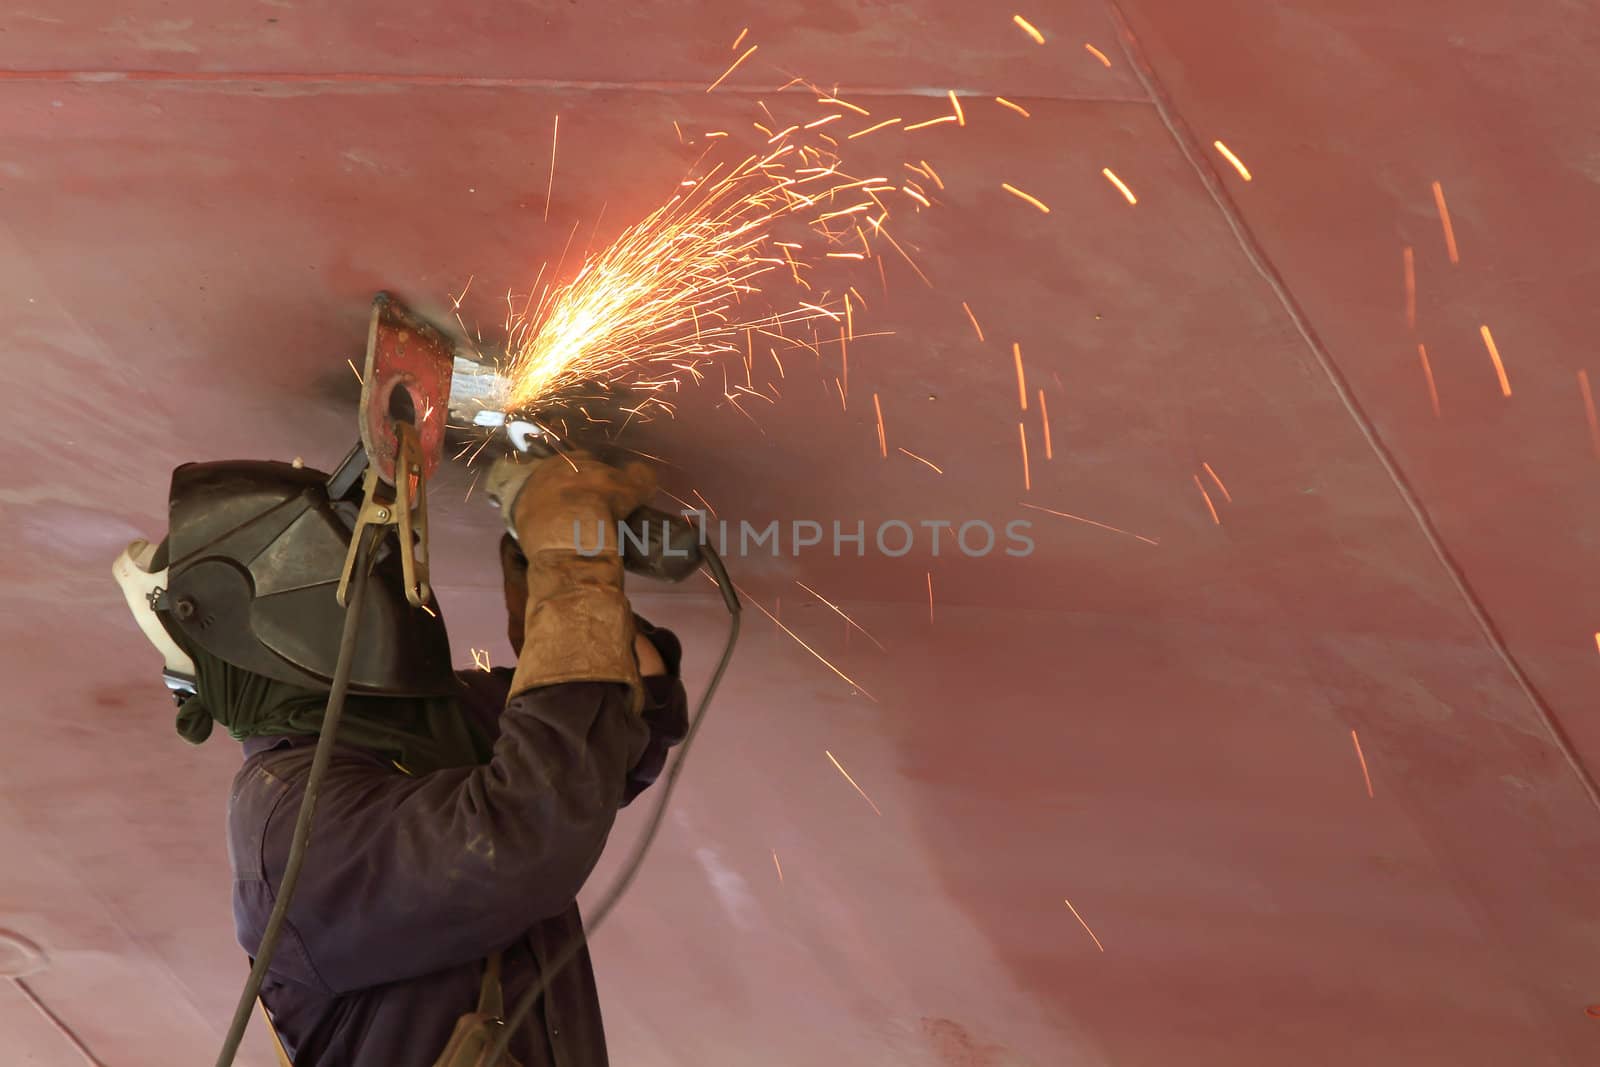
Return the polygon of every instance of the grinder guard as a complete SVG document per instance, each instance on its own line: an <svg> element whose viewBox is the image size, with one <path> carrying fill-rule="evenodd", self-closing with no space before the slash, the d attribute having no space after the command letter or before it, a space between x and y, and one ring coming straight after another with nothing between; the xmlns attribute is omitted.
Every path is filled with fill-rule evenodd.
<svg viewBox="0 0 1600 1067"><path fill-rule="evenodd" d="M239 668L284 682L325 691L333 678L344 614L336 596L359 502L356 492L334 501L329 499L327 475L270 460L187 463L173 472L168 539L169 586L157 605L168 621L197 646ZM379 542L363 606L365 622L356 641L351 691L377 695L427 696L447 693L453 682L446 628L430 594L426 612L407 603L398 548L391 533Z"/></svg>

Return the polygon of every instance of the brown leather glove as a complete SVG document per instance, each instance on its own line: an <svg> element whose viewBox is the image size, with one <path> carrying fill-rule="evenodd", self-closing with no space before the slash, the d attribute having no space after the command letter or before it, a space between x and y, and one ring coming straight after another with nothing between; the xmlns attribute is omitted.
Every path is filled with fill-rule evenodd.
<svg viewBox="0 0 1600 1067"><path fill-rule="evenodd" d="M499 460L487 479L489 492L499 503L527 563L523 640L511 689L512 696L536 687L574 681L615 681L633 689L635 710L643 705L643 690L634 653L634 627L631 609L622 591L623 573L616 532L616 523L654 495L654 473L637 462L618 470L582 452L527 463ZM515 592L507 581L508 609Z"/></svg>
<svg viewBox="0 0 1600 1067"><path fill-rule="evenodd" d="M508 620L507 636L514 655L520 655L524 642L528 595L527 561L514 537L508 532L502 536L499 550L503 577L503 588ZM639 616L635 615L636 636L634 644L635 658L643 677L666 675L673 672L650 633L669 633L647 626L641 628Z"/></svg>

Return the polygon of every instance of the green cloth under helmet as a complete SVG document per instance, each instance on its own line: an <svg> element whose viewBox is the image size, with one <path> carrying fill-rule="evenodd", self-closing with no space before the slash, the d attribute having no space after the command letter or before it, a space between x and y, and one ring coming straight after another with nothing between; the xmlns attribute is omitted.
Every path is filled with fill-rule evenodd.
<svg viewBox="0 0 1600 1067"><path fill-rule="evenodd" d="M492 747L484 734L451 697L409 698L348 694L338 732L338 741L380 752L412 774L425 774L437 769L488 762ZM214 723L221 724L235 740L265 736L319 734L329 694L307 689L242 670L197 648L187 649L196 667L196 694L184 702L177 714L177 733L196 746L210 737Z"/></svg>

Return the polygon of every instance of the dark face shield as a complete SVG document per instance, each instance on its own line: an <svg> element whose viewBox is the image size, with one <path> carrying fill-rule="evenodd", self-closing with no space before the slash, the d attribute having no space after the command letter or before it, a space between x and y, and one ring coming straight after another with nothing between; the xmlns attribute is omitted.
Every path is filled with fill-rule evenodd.
<svg viewBox="0 0 1600 1067"><path fill-rule="evenodd" d="M347 494L330 497L327 475L276 461L230 461L179 466L173 473L166 559L156 559L152 548L141 565L127 553L118 561L120 583L139 592L153 608L155 633L142 617L133 592L128 601L147 637L167 654L159 638L164 637L181 659L169 656L164 676L176 699L193 690L193 666L180 649L194 647L250 673L312 689L327 689L332 678L344 616L335 598L357 505ZM404 597L400 559L391 534L376 554L352 671L351 692L393 696L427 696L448 693L453 678L447 637L435 601L416 609Z"/></svg>

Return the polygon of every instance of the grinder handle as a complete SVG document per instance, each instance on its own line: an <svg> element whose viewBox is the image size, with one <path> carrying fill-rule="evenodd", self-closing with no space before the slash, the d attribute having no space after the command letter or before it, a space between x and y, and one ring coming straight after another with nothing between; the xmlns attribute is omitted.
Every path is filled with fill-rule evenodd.
<svg viewBox="0 0 1600 1067"><path fill-rule="evenodd" d="M629 514L625 521L621 539L622 557L625 568L631 572L660 580L680 581L694 573L702 564L699 534L693 525L685 519L649 506L641 506Z"/></svg>
<svg viewBox="0 0 1600 1067"><path fill-rule="evenodd" d="M619 530L623 562L626 569L640 575L663 580L680 581L694 573L703 563L700 534L686 519L649 506L641 506L629 514ZM517 461L502 458L492 466L485 479L485 494L496 507L503 509L507 500L514 500L528 475L529 467ZM540 441L526 453L541 459L554 455L556 451Z"/></svg>

